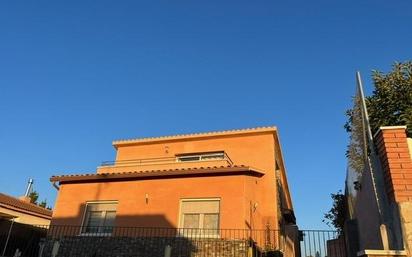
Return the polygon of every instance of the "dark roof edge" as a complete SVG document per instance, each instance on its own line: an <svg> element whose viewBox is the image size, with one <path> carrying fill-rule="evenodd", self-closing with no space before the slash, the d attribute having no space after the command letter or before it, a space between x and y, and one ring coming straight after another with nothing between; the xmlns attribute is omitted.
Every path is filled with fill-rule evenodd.
<svg viewBox="0 0 412 257"><path fill-rule="evenodd" d="M255 176L261 177L265 174L263 171L253 168L246 166L235 166L231 167L217 167L197 168L187 169L165 170L150 171L134 172L114 173L92 174L73 175L63 176L54 176L50 178L50 182L80 182L93 181L118 180L140 179L149 178L171 177L175 177L177 176L181 177L195 175L229 175L245 173Z"/></svg>

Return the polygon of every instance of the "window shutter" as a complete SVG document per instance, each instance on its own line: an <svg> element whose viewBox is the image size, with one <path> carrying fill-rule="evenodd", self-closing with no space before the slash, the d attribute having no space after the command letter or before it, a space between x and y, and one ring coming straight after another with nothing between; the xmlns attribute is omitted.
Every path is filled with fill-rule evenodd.
<svg viewBox="0 0 412 257"><path fill-rule="evenodd" d="M219 213L220 209L219 204L219 200L194 200L192 201L182 201L181 212L187 214L194 213L192 214L205 213Z"/></svg>
<svg viewBox="0 0 412 257"><path fill-rule="evenodd" d="M87 211L116 211L117 205L117 203L89 203L87 206Z"/></svg>

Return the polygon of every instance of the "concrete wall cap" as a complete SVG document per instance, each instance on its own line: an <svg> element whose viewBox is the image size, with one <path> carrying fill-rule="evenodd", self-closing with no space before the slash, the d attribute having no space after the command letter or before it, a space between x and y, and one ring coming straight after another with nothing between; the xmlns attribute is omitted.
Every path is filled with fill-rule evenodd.
<svg viewBox="0 0 412 257"><path fill-rule="evenodd" d="M265 127L260 127L240 129L229 130L217 131L204 132L198 133L182 134L166 136L154 137L145 137L141 138L129 139L116 140L112 142L113 146L116 148L122 145L129 145L133 144L153 142L170 141L175 141L179 140L192 139L212 137L235 135L248 134L269 132L273 133L277 133L277 128L274 126L267 126Z"/></svg>
<svg viewBox="0 0 412 257"><path fill-rule="evenodd" d="M382 126L378 128L381 130L396 129L406 129L407 127L406 125L403 125L399 126Z"/></svg>
<svg viewBox="0 0 412 257"><path fill-rule="evenodd" d="M407 254L405 250L374 250L368 249L366 250L358 251L357 256L372 255L377 255L381 256L384 255L390 256L391 255L396 255L407 256Z"/></svg>
<svg viewBox="0 0 412 257"><path fill-rule="evenodd" d="M383 126L379 127L379 129L374 133L373 138L374 138L378 135L380 131L385 130L403 129L405 129L406 131L407 127L406 125L402 125L400 126Z"/></svg>

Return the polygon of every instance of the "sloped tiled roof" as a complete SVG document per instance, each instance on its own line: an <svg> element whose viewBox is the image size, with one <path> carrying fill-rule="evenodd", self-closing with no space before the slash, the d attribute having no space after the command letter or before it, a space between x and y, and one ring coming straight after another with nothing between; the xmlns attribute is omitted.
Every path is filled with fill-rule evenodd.
<svg viewBox="0 0 412 257"><path fill-rule="evenodd" d="M106 180L119 179L124 180L136 178L159 177L192 175L213 174L241 173L248 173L259 176L263 176L265 173L258 169L247 166L241 165L234 165L230 166L217 166L209 167L187 168L171 169L155 170L133 171L124 172L106 173L98 173L78 174L70 175L52 176L50 179L51 182L64 182L87 181Z"/></svg>
<svg viewBox="0 0 412 257"><path fill-rule="evenodd" d="M52 211L45 208L43 208L34 204L26 202L17 198L1 193L0 194L0 206L6 208L13 209L16 211L31 212L29 213L39 214L43 216L47 216L47 217L51 218L52 214Z"/></svg>
<svg viewBox="0 0 412 257"><path fill-rule="evenodd" d="M216 136L231 135L248 133L265 132L274 132L278 129L274 126L269 126L265 127L250 128L230 130L218 131L207 132L201 133L195 133L185 134L166 136L154 137L150 137L130 139L116 140L112 142L115 147L119 145L132 144L136 143L151 142L169 140L176 140L186 138L194 138L203 137Z"/></svg>

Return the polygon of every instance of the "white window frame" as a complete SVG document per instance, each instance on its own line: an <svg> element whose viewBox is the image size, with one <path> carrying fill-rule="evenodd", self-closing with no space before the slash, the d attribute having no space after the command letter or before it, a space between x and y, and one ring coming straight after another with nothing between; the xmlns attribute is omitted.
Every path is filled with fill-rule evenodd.
<svg viewBox="0 0 412 257"><path fill-rule="evenodd" d="M111 231L110 233L98 232L89 233L87 232L83 232L84 227L87 227L86 221L86 217L88 208L88 205L93 204L117 204L118 206L118 201L114 200L105 200L101 201L87 201L85 207L83 214L82 221L79 234L81 236L110 236L112 235ZM117 215L117 206L116 208L116 217ZM106 213L106 211L103 212Z"/></svg>
<svg viewBox="0 0 412 257"><path fill-rule="evenodd" d="M184 198L180 199L179 206L178 221L179 227L178 236L181 237L191 237L187 235L185 235L184 231L188 228L184 228L183 225L184 221L183 217L184 213L182 213L182 208L183 202L188 202L199 201L197 202L204 201L218 201L219 203L219 209L218 218L219 216L218 223L218 227L217 229L218 233L214 235L213 234L209 235L201 235L193 234L193 237L197 237L212 238L220 238L221 212L221 205L222 199L218 197L214 197L210 198L207 197L203 198ZM209 213L201 213L204 214L199 217L199 223L200 223L202 219L201 217L205 214L211 214Z"/></svg>

